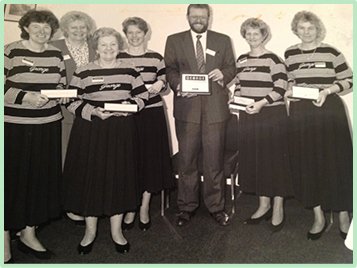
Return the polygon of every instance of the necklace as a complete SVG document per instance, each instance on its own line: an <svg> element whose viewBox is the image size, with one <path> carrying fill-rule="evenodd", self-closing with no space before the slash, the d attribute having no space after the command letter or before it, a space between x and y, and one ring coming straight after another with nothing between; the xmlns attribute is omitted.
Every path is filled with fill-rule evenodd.
<svg viewBox="0 0 357 268"><path fill-rule="evenodd" d="M304 51L300 46L300 50L302 55L306 55L306 60L309 61L312 59L315 54L316 51L318 46L316 47L315 48L312 53L304 53ZM309 49L308 51L310 51Z"/></svg>

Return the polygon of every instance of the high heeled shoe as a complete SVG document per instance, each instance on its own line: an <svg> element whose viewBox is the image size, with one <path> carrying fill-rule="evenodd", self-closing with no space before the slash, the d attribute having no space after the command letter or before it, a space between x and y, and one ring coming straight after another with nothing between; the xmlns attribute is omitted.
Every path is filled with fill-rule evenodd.
<svg viewBox="0 0 357 268"><path fill-rule="evenodd" d="M81 255L89 254L92 250L95 240L95 238L91 243L85 246L83 246L79 243L77 247L78 254Z"/></svg>
<svg viewBox="0 0 357 268"><path fill-rule="evenodd" d="M345 240L347 236L347 233L343 232L340 228L339 230L339 234L342 239Z"/></svg>
<svg viewBox="0 0 357 268"><path fill-rule="evenodd" d="M307 234L307 239L310 240L316 240L320 238L325 231L328 225L326 221L325 224L323 228L320 232L316 233L311 233L310 230Z"/></svg>
<svg viewBox="0 0 357 268"><path fill-rule="evenodd" d="M275 225L271 224L270 226L273 234L274 233L281 231L285 223L285 216L284 214L283 219L278 225Z"/></svg>
<svg viewBox="0 0 357 268"><path fill-rule="evenodd" d="M136 220L134 220L130 223L125 223L123 220L122 225L122 230L129 230L133 228L134 226L134 221Z"/></svg>
<svg viewBox="0 0 357 268"><path fill-rule="evenodd" d="M138 225L141 230L143 231L147 231L151 226L151 222L150 220L146 223L141 222L141 220L139 220L139 225Z"/></svg>
<svg viewBox="0 0 357 268"><path fill-rule="evenodd" d="M28 246L21 241L21 239L19 239L17 245L19 251L23 252L23 253L32 255L37 258L40 259L49 259L54 255L51 251L47 249L44 251L39 251L35 250L32 248Z"/></svg>
<svg viewBox="0 0 357 268"><path fill-rule="evenodd" d="M271 207L268 211L259 217L257 218L249 218L247 219L242 223L251 225L258 224L263 220L269 220L272 216L272 209Z"/></svg>
<svg viewBox="0 0 357 268"><path fill-rule="evenodd" d="M114 245L117 252L120 253L124 254L129 252L130 248L130 245L128 241L126 244L122 245L117 243L113 240Z"/></svg>
<svg viewBox="0 0 357 268"><path fill-rule="evenodd" d="M76 225L77 226L85 226L86 224L84 219L82 220L75 220L71 218L66 214L68 213L64 213L64 215L65 219L66 219L70 222Z"/></svg>
<svg viewBox="0 0 357 268"><path fill-rule="evenodd" d="M12 256L9 260L5 261L4 260L4 264L11 264L15 263L14 259Z"/></svg>

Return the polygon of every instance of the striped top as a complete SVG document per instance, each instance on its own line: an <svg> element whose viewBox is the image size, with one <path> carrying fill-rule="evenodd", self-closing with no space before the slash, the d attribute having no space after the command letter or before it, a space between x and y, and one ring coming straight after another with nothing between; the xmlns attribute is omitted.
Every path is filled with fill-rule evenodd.
<svg viewBox="0 0 357 268"><path fill-rule="evenodd" d="M31 51L24 46L22 40L7 45L4 49L4 78L5 82L4 91L4 121L9 123L22 124L43 124L53 122L62 119L61 109L56 100L51 100L42 107L38 108L22 102L24 95L28 92L40 92L41 89L49 89L64 88L66 79L64 63L61 51L53 46L49 44L44 52L35 52Z"/></svg>
<svg viewBox="0 0 357 268"><path fill-rule="evenodd" d="M125 51L119 53L118 57L124 61L127 61L134 65L140 73L143 79L145 84L148 85L152 84L159 80L163 81L164 85L161 91L165 90L166 80L166 73L164 60L162 56L158 53L150 50L148 50L145 54L137 56L131 55ZM145 108L149 108L163 106L162 99L160 93L154 94L150 93L149 98L145 103Z"/></svg>
<svg viewBox="0 0 357 268"><path fill-rule="evenodd" d="M289 47L285 52L286 63L289 77L289 81L295 81L296 85L306 85L313 87L317 87L321 89L329 87L334 84L338 85L341 91L352 88L353 82L353 76L352 71L347 64L343 54L334 48L327 44L322 43L320 46L313 50L302 50L296 45Z"/></svg>
<svg viewBox="0 0 357 268"><path fill-rule="evenodd" d="M236 67L237 67L236 84L237 86L236 91L240 91L240 96L252 98L256 101L258 101L265 98L268 102L267 106L271 106L284 104L283 97L287 87L287 74L285 65L282 60L276 55L270 52L269 52L257 57L251 56L247 53L240 56L237 60Z"/></svg>
<svg viewBox="0 0 357 268"><path fill-rule="evenodd" d="M138 104L140 111L144 106L144 99L148 99L148 93L140 74L135 68L135 66L128 64L117 58L117 66L114 68L102 68L96 61L91 62L87 65L77 68L70 83L70 88L77 89L79 99L67 105L67 109L72 113L85 119L91 122L92 111L98 107L104 107L104 103L122 103L124 100L134 104Z"/></svg>

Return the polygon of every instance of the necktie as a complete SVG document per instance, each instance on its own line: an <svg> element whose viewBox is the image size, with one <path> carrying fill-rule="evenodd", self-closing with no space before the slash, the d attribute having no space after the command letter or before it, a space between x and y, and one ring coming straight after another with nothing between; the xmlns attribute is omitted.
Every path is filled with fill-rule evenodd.
<svg viewBox="0 0 357 268"><path fill-rule="evenodd" d="M205 73L205 65L203 49L202 44L201 45L200 38L203 36L201 35L197 35L196 48L196 57L198 69L200 73Z"/></svg>

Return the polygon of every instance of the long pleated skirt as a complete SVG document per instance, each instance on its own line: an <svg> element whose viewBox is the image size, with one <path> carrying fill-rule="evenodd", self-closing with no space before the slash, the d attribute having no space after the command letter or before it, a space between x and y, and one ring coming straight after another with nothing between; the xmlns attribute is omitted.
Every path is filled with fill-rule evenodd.
<svg viewBox="0 0 357 268"><path fill-rule="evenodd" d="M287 118L285 106L279 105L280 106L264 107L258 114L250 115L244 112L240 113L239 123L238 127L239 131L239 181L243 191L249 193L254 193L259 196L265 196L270 197L279 196L283 197L292 196L292 186L288 150L287 123Z"/></svg>
<svg viewBox="0 0 357 268"><path fill-rule="evenodd" d="M145 109L136 115L135 116L138 131L139 145L139 175L142 187L142 191L147 191L151 193L155 193L163 189L171 189L174 185L174 179L172 170L168 136L168 132L166 120L163 107L157 107L153 108L149 108Z"/></svg>
<svg viewBox="0 0 357 268"><path fill-rule="evenodd" d="M327 97L323 106L319 108L313 105L311 101L305 100L297 102L291 103L289 126L289 140L291 155L291 166L292 166L295 197L302 202L305 207L309 208L321 205L324 210L342 211L345 210L352 211L353 175L353 167L352 144L346 112L342 101L338 95L334 94Z"/></svg>
<svg viewBox="0 0 357 268"><path fill-rule="evenodd" d="M4 226L5 230L17 230L22 229L27 226L38 226L60 215L60 182L62 173L61 160L61 122L57 121L52 123L31 125L6 123L4 125Z"/></svg>
<svg viewBox="0 0 357 268"><path fill-rule="evenodd" d="M136 209L140 202L140 187L138 177L138 142L136 128L133 116L123 117L117 117L113 116L105 120L102 120L98 118L88 121L78 117L74 121L71 133L64 166L63 197L63 205L65 210L84 216L111 216Z"/></svg>

